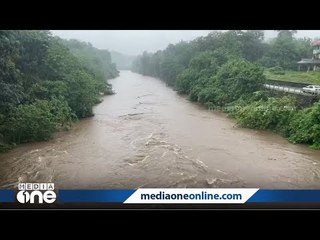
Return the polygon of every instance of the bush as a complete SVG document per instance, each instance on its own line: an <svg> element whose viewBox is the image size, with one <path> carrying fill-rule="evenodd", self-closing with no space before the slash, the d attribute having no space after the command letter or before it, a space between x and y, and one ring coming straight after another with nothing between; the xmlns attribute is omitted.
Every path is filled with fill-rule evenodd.
<svg viewBox="0 0 320 240"><path fill-rule="evenodd" d="M295 99L288 97L281 98L270 98L266 101L261 100L253 102L241 108L234 114L238 124L242 127L245 127L257 129L265 129L278 130L284 133L284 130L288 124L290 119L295 111Z"/></svg>
<svg viewBox="0 0 320 240"><path fill-rule="evenodd" d="M263 84L265 81L265 77L263 73L263 69L257 65L251 63L245 60L241 59L232 59L234 60L229 60L226 64L222 65L217 74L217 86L225 93L227 97L226 101L231 102L236 100L242 96L250 94L263 88Z"/></svg>
<svg viewBox="0 0 320 240"><path fill-rule="evenodd" d="M190 92L189 96L189 100L193 101L194 102L198 101L198 96L201 90L202 90L201 86L196 85L196 86L193 87Z"/></svg>
<svg viewBox="0 0 320 240"><path fill-rule="evenodd" d="M180 73L177 77L176 85L175 87L179 94L189 94L192 87L192 86L198 77L198 72L197 72L192 69L188 68Z"/></svg>
<svg viewBox="0 0 320 240"><path fill-rule="evenodd" d="M49 30L42 31L0 30L0 50L1 54L0 61L0 151L8 150L16 143L49 139L55 130L69 128L76 115L80 118L91 116L94 104L98 103L102 94L112 94L112 87L106 80L119 75L115 65L112 61L109 51L96 49L92 45L74 40L65 40L52 36Z"/></svg>
<svg viewBox="0 0 320 240"><path fill-rule="evenodd" d="M277 63L275 59L271 57L267 56L263 56L262 58L257 61L257 63L261 65L262 66L267 67L271 67L276 65Z"/></svg>
<svg viewBox="0 0 320 240"><path fill-rule="evenodd" d="M302 110L297 113L293 118L289 125L288 130L289 140L294 143L303 143L310 144L313 148L320 149L320 102L319 102L310 107Z"/></svg>
<svg viewBox="0 0 320 240"><path fill-rule="evenodd" d="M50 139L53 133L57 130L64 126L70 126L73 116L70 109L66 103L60 100L55 99L50 101L44 100L38 100L31 104L19 105L10 115L8 121L5 121L2 127L1 131L7 143L21 143L26 142L46 140Z"/></svg>
<svg viewBox="0 0 320 240"><path fill-rule="evenodd" d="M212 87L208 86L208 87L201 90L198 95L198 101L203 104L211 102L211 103L215 103L215 99L217 94L214 88L215 87Z"/></svg>
<svg viewBox="0 0 320 240"><path fill-rule="evenodd" d="M278 75L285 75L285 72L282 67L278 66L274 67L267 69L272 73Z"/></svg>
<svg viewBox="0 0 320 240"><path fill-rule="evenodd" d="M68 95L66 98L68 104L74 113L80 118L88 117L93 115L92 109L95 104L99 102L99 98L98 91L96 87L96 83L92 76L81 70L72 72L67 78L69 91L68 89Z"/></svg>
<svg viewBox="0 0 320 240"><path fill-rule="evenodd" d="M33 84L31 88L30 89L29 98L32 102L33 101L37 99L39 100L43 100L55 98L62 96L64 97L68 95L67 93L68 91L67 85L65 82L59 81L41 81L43 82Z"/></svg>
<svg viewBox="0 0 320 240"><path fill-rule="evenodd" d="M238 99L230 103L226 104L225 113L226 111L229 115L234 117L238 110L241 108L245 107L245 106L254 102L261 101L267 101L269 98L270 94L268 91L260 90L262 91L257 91L247 95L242 96Z"/></svg>
<svg viewBox="0 0 320 240"><path fill-rule="evenodd" d="M53 99L49 102L50 104L50 113L54 115L53 122L54 120L56 130L68 130L71 126L73 122L77 119L77 117L74 113L73 114L71 109L66 102L62 98L60 99Z"/></svg>

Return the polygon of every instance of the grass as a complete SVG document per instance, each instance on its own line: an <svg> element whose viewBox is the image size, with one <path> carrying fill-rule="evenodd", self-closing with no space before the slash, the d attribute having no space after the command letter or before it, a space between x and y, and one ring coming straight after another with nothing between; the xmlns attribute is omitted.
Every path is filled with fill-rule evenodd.
<svg viewBox="0 0 320 240"><path fill-rule="evenodd" d="M278 80L294 82L303 83L317 84L320 85L320 72L318 71L308 71L310 72L302 71L283 71L284 74L277 74L270 72L267 68L264 73L267 79Z"/></svg>

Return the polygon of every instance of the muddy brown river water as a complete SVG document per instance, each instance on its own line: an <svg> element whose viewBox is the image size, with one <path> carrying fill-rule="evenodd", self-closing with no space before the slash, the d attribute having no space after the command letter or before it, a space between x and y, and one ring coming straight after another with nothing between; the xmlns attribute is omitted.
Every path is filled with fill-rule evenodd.
<svg viewBox="0 0 320 240"><path fill-rule="evenodd" d="M285 139L271 132L237 128L234 121L221 112L209 111L180 96L158 79L144 76L127 71L122 71L119 77L110 81L116 94L104 97L103 101L94 108L95 116L78 122L70 131L58 133L53 139L47 142L24 144L5 154L0 154L0 188L12 188L20 182L54 182L57 188L90 188L94 189L109 188L167 187L241 187L278 188L320 188L320 151L313 150L305 146L291 144Z"/></svg>

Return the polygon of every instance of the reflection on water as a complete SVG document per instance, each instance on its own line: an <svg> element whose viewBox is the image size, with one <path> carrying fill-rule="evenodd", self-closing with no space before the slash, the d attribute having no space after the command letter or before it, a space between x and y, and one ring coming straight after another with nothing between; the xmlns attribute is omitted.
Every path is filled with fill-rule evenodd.
<svg viewBox="0 0 320 240"><path fill-rule="evenodd" d="M312 150L304 146L291 144L281 137L269 132L236 128L233 121L221 113L208 111L178 95L159 80L126 71L122 71L119 78L110 81L117 94L105 97L103 102L95 107L95 117L79 121L70 132L58 133L54 139L48 142L25 144L5 154L0 154L0 188L10 188L20 182L54 182L58 188L126 188L149 187L249 187L272 188L320 188L320 152Z"/></svg>

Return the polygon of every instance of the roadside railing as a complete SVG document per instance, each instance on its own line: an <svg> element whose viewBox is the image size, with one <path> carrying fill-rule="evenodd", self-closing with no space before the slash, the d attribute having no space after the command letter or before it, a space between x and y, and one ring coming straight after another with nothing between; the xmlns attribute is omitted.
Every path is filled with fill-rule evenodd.
<svg viewBox="0 0 320 240"><path fill-rule="evenodd" d="M306 93L301 90L303 89L291 87L285 86L275 86L277 85L264 84L264 87L269 89L279 91L292 93L297 94L308 96L317 95L315 96L320 96L320 92L310 93Z"/></svg>

